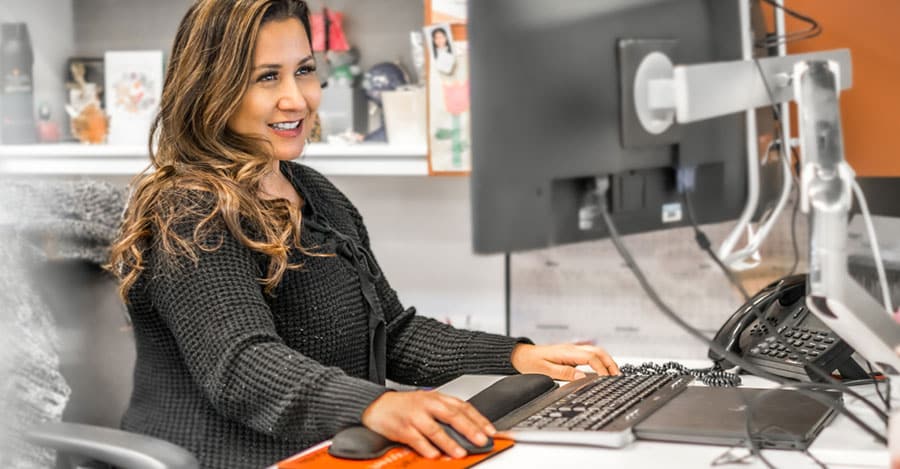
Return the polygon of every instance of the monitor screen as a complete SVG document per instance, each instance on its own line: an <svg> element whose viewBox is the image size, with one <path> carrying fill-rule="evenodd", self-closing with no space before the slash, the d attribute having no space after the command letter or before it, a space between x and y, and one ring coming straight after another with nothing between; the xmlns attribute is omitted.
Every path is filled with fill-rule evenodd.
<svg viewBox="0 0 900 469"><path fill-rule="evenodd" d="M747 121L742 113L674 127L658 135L644 131L634 113L632 81L645 44L665 48L675 65L742 59L741 17L738 0L567 0L549 3L544 0L492 0L469 2L469 22L473 163L471 182L474 251L481 253L510 252L606 237L602 224L589 230L579 229L578 216L587 183L599 177L609 179L608 207L620 231L626 234L686 225L676 178L679 168L690 168L696 182L690 199L700 224L738 218L747 198ZM757 111L760 132L772 132L771 110ZM762 21L757 4L755 20ZM777 176L779 165L770 165ZM766 207L766 191L760 209Z"/></svg>

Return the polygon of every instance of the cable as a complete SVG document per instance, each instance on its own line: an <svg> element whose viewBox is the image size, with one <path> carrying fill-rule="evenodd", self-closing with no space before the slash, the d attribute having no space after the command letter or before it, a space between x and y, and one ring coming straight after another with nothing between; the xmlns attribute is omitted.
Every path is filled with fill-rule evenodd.
<svg viewBox="0 0 900 469"><path fill-rule="evenodd" d="M879 385L879 381L876 376L872 366L870 362L866 361L867 366L869 374L872 378L876 392L884 405L887 412L890 412L891 408L890 397L890 379L886 376L883 375L887 384L887 389L886 396L882 393Z"/></svg>
<svg viewBox="0 0 900 469"><path fill-rule="evenodd" d="M791 241L793 252L793 263L786 276L790 276L795 274L800 261L800 254L796 234L796 225L800 202L799 200L800 196L800 190L799 186L796 186L796 196L792 210L791 221Z"/></svg>
<svg viewBox="0 0 900 469"><path fill-rule="evenodd" d="M782 164L783 183L781 192L777 203L774 209L769 213L767 217L758 223L759 228L757 232L750 235L747 245L740 250L730 253L722 259L723 263L734 266L748 257L757 252L767 237L786 206L790 195L793 181L789 162L781 150L779 159Z"/></svg>
<svg viewBox="0 0 900 469"><path fill-rule="evenodd" d="M808 29L796 32L768 37L764 40L756 43L756 47L763 47L767 48L781 44L816 37L822 33L823 29L819 23L810 17L788 8L778 2L771 0L762 0L766 3L770 5L774 8L780 9L789 15L797 19L810 25Z"/></svg>
<svg viewBox="0 0 900 469"><path fill-rule="evenodd" d="M828 466L826 465L812 454L809 450L808 448L807 448L803 450L804 455L805 454L811 459L820 467L823 469L828 469Z"/></svg>
<svg viewBox="0 0 900 469"><path fill-rule="evenodd" d="M758 250L767 237L788 201L795 176L791 170L790 160L785 151L785 146L790 144L783 130L783 126L778 126L780 137L779 154L783 169L783 183L781 192L776 206L767 219L759 223L760 227L757 233L750 235L746 246L735 252L730 252L735 240L730 236L723 245L720 251L722 262L733 267L755 267L755 265L739 264ZM781 115L777 107L775 99L758 59L754 58L753 60L760 75L770 101L773 112L777 121L781 122ZM754 186L759 184L758 174L755 178L751 177L749 183ZM767 154L777 142L773 141L766 150ZM758 197L758 189L754 189L756 194L750 193ZM754 157L754 164L759 164Z"/></svg>
<svg viewBox="0 0 900 469"><path fill-rule="evenodd" d="M690 200L688 192L684 191L682 196L686 209L688 219L694 229L695 239L698 245L703 251L707 252L709 256L722 271L730 282L739 290L746 302L749 302L750 296L741 282L735 275L721 260L711 248L711 243L706 235L700 228L695 218L692 204Z"/></svg>
<svg viewBox="0 0 900 469"><path fill-rule="evenodd" d="M782 385L785 380L768 372L725 349L721 344L706 337L696 329L686 322L664 303L649 283L630 253L624 245L618 232L606 208L605 192L599 204L600 214L605 224L611 240L622 258L637 280L647 295L662 313L692 336L706 344L718 354L725 357L728 361L737 365L751 373ZM817 384L813 385L809 383L791 383L792 387L807 388L813 386L817 389L827 388L838 389L856 397L872 409L886 422L886 414L869 401L851 389L836 383ZM886 437L872 428L853 413L843 408L838 410L883 445L887 443ZM810 395L815 399L819 397Z"/></svg>
<svg viewBox="0 0 900 469"><path fill-rule="evenodd" d="M893 312L888 284L884 267L872 220L864 194L858 183L854 178L852 188L861 209L872 250L873 257L881 289L883 305L885 309L889 314Z"/></svg>
<svg viewBox="0 0 900 469"><path fill-rule="evenodd" d="M782 384L773 388L764 390L750 400L746 395L740 394L741 399L743 400L748 409L745 413L745 430L748 440L752 438L753 433L752 428L752 409L757 406L769 395L777 390L783 390L793 387L797 387L793 384ZM829 408L836 409L844 407L838 398L826 397L816 392L816 387L810 387L810 394L804 394L805 396L813 398ZM791 432L777 425L770 425L758 430L757 434L761 433L771 428L780 429L782 434L786 436L791 434ZM804 454L814 461L821 468L827 469L826 465L809 453L808 448L803 450ZM798 438L793 438L794 445L798 447L801 442ZM757 454L767 466L772 467L770 463L764 460L761 454Z"/></svg>
<svg viewBox="0 0 900 469"><path fill-rule="evenodd" d="M738 387L741 383L741 378L737 374L725 371L716 367L700 368L691 369L680 363L671 361L661 364L656 364L648 361L637 366L629 364L621 365L620 370L621 374L626 375L659 375L664 374L691 375L699 381L711 387Z"/></svg>

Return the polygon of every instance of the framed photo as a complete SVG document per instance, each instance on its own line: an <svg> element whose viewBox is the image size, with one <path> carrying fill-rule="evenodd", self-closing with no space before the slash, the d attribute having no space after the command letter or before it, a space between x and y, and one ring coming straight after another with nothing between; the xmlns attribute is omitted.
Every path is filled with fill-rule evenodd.
<svg viewBox="0 0 900 469"><path fill-rule="evenodd" d="M428 58L428 127L429 169L431 174L467 174L471 169L470 107L467 41L454 40L454 33L449 23L438 23L423 28Z"/></svg>
<svg viewBox="0 0 900 469"><path fill-rule="evenodd" d="M109 144L134 145L142 145L148 143L150 127L159 107L163 82L163 51L111 51L105 53L105 94L106 110L110 120L109 136L107 140Z"/></svg>

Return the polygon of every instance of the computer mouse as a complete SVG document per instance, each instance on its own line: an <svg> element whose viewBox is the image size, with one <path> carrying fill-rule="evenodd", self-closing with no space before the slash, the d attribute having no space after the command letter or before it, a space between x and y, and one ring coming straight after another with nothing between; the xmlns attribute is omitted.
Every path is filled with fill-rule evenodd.
<svg viewBox="0 0 900 469"><path fill-rule="evenodd" d="M469 440L464 436L459 433L452 427L441 422L441 426L451 438L456 442L469 454L480 454L492 451L493 449L493 439L489 435L487 438L487 442L483 445L477 445Z"/></svg>
<svg viewBox="0 0 900 469"><path fill-rule="evenodd" d="M353 460L367 460L381 457L390 449L401 446L401 444L390 440L377 433L362 426L346 428L340 432L332 439L332 443L328 450L329 454L337 458ZM488 452L493 449L493 439L489 436L487 443L481 446L476 445L460 434L449 425L441 424L447 434L470 454L479 454Z"/></svg>

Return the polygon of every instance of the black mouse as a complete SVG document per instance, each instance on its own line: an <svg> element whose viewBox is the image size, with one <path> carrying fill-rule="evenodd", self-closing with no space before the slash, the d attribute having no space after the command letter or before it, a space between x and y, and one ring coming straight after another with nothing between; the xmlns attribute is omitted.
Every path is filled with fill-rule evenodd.
<svg viewBox="0 0 900 469"><path fill-rule="evenodd" d="M441 423L441 426L451 438L456 442L469 454L480 454L490 452L493 448L493 440L489 435L487 438L487 442L483 445L479 446L469 440L464 436L459 433L453 428L447 424Z"/></svg>
<svg viewBox="0 0 900 469"><path fill-rule="evenodd" d="M401 444L390 440L362 426L355 426L341 431L333 438L332 443L328 450L329 454L337 458L355 460L367 460L381 457L390 449L401 446ZM493 449L493 440L490 436L484 446L477 446L448 425L440 424L447 434L470 454L479 454L488 452Z"/></svg>

